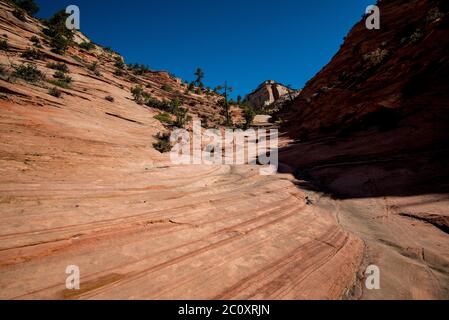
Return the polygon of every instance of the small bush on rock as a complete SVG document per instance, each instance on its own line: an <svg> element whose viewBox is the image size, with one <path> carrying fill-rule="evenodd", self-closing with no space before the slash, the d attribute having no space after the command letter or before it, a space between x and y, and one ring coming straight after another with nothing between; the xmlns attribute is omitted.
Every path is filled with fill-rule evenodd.
<svg viewBox="0 0 449 320"><path fill-rule="evenodd" d="M85 42L87 41L80 43L79 46L81 49L87 50L85 51L90 51L94 49L95 49L95 45L91 42Z"/></svg>
<svg viewBox="0 0 449 320"><path fill-rule="evenodd" d="M68 73L69 71L69 70L68 66L64 63L48 63L46 66L51 69L60 71L64 73Z"/></svg>
<svg viewBox="0 0 449 320"><path fill-rule="evenodd" d="M378 65L382 63L388 56L389 55L389 51L385 49L381 49L379 48L374 51L364 55L363 58L363 60L371 66L373 67Z"/></svg>
<svg viewBox="0 0 449 320"><path fill-rule="evenodd" d="M158 133L155 137L157 140L157 142L153 143L153 147L158 151L161 153L171 152L172 147L170 143L170 134L166 133Z"/></svg>
<svg viewBox="0 0 449 320"><path fill-rule="evenodd" d="M21 57L30 60L42 60L44 59L44 55L41 51L34 49L29 48L21 54Z"/></svg>
<svg viewBox="0 0 449 320"><path fill-rule="evenodd" d="M53 87L49 89L48 93L53 96L59 98L62 96L62 92L56 87Z"/></svg>
<svg viewBox="0 0 449 320"><path fill-rule="evenodd" d="M16 66L16 71L14 72L14 76L18 78L20 78L28 82L33 83L43 80L45 78L43 74L40 70L38 70L36 65L31 63L27 63L29 64L23 64L17 67Z"/></svg>
<svg viewBox="0 0 449 320"><path fill-rule="evenodd" d="M21 21L25 21L26 20L24 11L20 9L15 9L12 13L17 19Z"/></svg>
<svg viewBox="0 0 449 320"><path fill-rule="evenodd" d="M0 50L3 51L7 51L9 50L9 46L7 40L4 40L0 41Z"/></svg>
<svg viewBox="0 0 449 320"><path fill-rule="evenodd" d="M169 125L173 125L173 121L170 114L166 112L163 112L159 114L153 117L157 120L164 124Z"/></svg>
<svg viewBox="0 0 449 320"><path fill-rule="evenodd" d="M19 8L23 10L29 14L31 16L36 14L39 10L39 8L33 0L12 0L13 3Z"/></svg>

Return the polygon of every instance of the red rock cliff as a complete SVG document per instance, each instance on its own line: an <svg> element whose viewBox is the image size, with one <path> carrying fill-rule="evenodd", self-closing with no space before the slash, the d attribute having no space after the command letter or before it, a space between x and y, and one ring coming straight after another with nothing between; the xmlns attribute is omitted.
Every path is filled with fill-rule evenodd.
<svg viewBox="0 0 449 320"><path fill-rule="evenodd" d="M284 131L296 142L281 151L281 160L289 165L299 175L311 180L337 194L347 196L359 196L385 194L405 194L432 191L447 191L448 171L445 159L448 154L447 143L449 136L449 84L447 76L449 72L449 27L448 2L424 0L406 1L379 1L381 17L381 30L367 30L364 18L351 30L340 50L326 67L308 82L301 94L282 116L286 121Z"/></svg>

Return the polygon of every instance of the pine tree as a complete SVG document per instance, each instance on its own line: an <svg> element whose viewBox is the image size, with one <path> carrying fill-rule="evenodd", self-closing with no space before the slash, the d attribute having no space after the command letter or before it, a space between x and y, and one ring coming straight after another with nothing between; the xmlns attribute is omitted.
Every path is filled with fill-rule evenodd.
<svg viewBox="0 0 449 320"><path fill-rule="evenodd" d="M203 80L205 75L203 70L201 68L197 68L196 72L194 74L196 77L195 83L198 87L203 88L204 86L203 82L201 81Z"/></svg>

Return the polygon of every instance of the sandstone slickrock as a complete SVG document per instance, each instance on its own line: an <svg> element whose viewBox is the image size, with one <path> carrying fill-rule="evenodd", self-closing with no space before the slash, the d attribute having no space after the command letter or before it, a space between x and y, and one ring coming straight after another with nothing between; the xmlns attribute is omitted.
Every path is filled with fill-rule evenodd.
<svg viewBox="0 0 449 320"><path fill-rule="evenodd" d="M364 18L351 30L337 54L304 88L300 96L278 115L286 121L283 126L285 145L279 153L285 172L292 172L310 189L324 191L334 197L333 202L325 197L321 198L326 208L330 202L339 213L339 221L349 230L364 239L367 245L367 261L378 265L387 279L385 285L389 289L378 291L361 290L357 296L364 298L449 298L449 237L447 233L449 180L448 156L449 126L449 83L447 75L449 70L449 2L421 0L409 1L379 1L381 16L381 30L366 30Z"/></svg>
<svg viewBox="0 0 449 320"><path fill-rule="evenodd" d="M70 88L61 88L62 98L50 96L47 83L28 84L20 79L13 83L0 79L0 298L5 299L213 299L304 299L309 298L340 299L353 285L363 254L363 241L342 229L332 211L307 206L304 192L297 188L291 175L260 176L257 166L172 166L167 155L153 149L154 135L166 128L154 118L158 111L134 102L129 89L137 83L151 85L152 95L161 99L182 98L194 117L217 117L217 96L183 95L179 82L164 73L148 72L133 79L113 75L115 56L99 48L90 53L72 46L65 56L54 54L41 37L44 59L33 62L50 79L54 71L47 68L47 62L65 62L73 80ZM10 47L7 56L1 55L1 64L18 64L24 61L20 56L31 44L32 35L40 36L41 24L28 16L26 23L15 19L8 4L2 1L0 13L0 36L5 33ZM66 267L77 264L81 272L81 291L70 291L65 289ZM100 75L91 74L85 65L97 60ZM162 90L163 85L170 85L174 91Z"/></svg>
<svg viewBox="0 0 449 320"><path fill-rule="evenodd" d="M12 16L12 6L0 0L0 37L6 35L10 51L0 55L0 63L7 66L24 62L21 54L32 45L32 35L40 36L44 58L33 62L50 79L55 71L47 67L48 62L66 62L73 80L70 88L61 88L62 97L56 98L48 93L49 85L44 81L32 85L20 79L13 83L2 76L0 86L0 299L337 299L346 298L369 299L447 299L449 295L449 237L447 233L448 199L446 190L447 92L447 19L446 1L380 2L385 28L367 38L361 22L353 29L339 53L306 87L282 118L291 120L284 128L287 134L282 137L281 166L288 173L261 177L258 166L173 166L167 156L153 149L154 135L167 129L153 117L160 113L157 109L137 104L129 91L138 82L158 100L179 98L194 118L209 118L211 126L222 122L216 95L185 94L179 80L164 72L148 71L133 78L114 76L115 55L98 46L92 53L72 46L64 57L51 52L41 33L41 22L28 17L24 23ZM368 264L379 265L381 272L381 290L370 291L363 287L364 270ZM81 273L81 291L65 289L68 265L79 265ZM86 67L94 61L98 62L99 75L94 74ZM323 193L323 186L337 198ZM435 14L435 6L444 16ZM330 125L340 119L335 128Z"/></svg>

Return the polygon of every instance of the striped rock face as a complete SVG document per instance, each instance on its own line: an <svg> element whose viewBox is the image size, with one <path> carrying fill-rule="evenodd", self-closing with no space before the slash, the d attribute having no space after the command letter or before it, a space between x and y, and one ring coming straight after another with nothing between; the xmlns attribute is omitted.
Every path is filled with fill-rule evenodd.
<svg viewBox="0 0 449 320"><path fill-rule="evenodd" d="M316 140L302 141L303 125L308 125L312 134L328 117L312 116L316 112L328 113L318 108L304 110L306 122L288 123L292 130L280 137L280 174L263 176L256 165L173 165L168 154L155 150L156 135L168 129L156 116L162 116L159 109L136 103L130 91L137 83L159 100L181 97L194 119L208 118L211 126L223 122L218 96L183 92L187 89L166 73L150 71L132 78L115 75L115 56L99 47L90 53L71 46L66 55L53 54L41 35L42 25L30 17L24 22L14 18L11 5L0 0L0 36L7 35L9 50L0 54L0 64L7 66L0 82L0 299L340 299L345 298L376 299L448 299L449 238L447 234L448 198L444 193L411 194L392 193L404 181L393 174L408 157L408 153L397 156L388 153L388 146L397 142L386 132L335 141L335 137L320 137ZM31 61L45 77L38 82L8 81L13 66ZM48 63L66 63L71 86L60 89L60 98L51 94L49 81L55 73ZM337 198L316 191L320 184L310 184L310 176L336 190L373 191L377 194ZM432 153L416 148L423 157L400 177L416 172L432 173ZM38 60L28 61L20 55L30 46L33 34L41 38L43 56ZM365 269L374 264L380 271L380 290L367 290ZM262 101L270 101L286 91L280 87L270 90ZM419 124L412 121L403 134L418 132ZM412 143L431 144L427 139L400 143L404 148ZM95 74L86 67L97 60L99 73ZM373 182L379 176L384 177L382 186ZM440 144L434 149L442 153L447 150ZM360 159L363 151L373 158ZM424 129L430 131L428 118ZM312 88L323 87L321 81ZM384 104L396 103L385 99Z"/></svg>
<svg viewBox="0 0 449 320"><path fill-rule="evenodd" d="M20 79L13 83L0 79L0 165L0 299L165 299L260 298L265 299L340 298L353 284L363 253L363 242L339 226L332 211L307 206L306 193L297 187L291 175L261 176L258 166L242 165L172 165L169 156L153 149L154 135L167 129L155 117L161 111L135 102L130 90L138 82L157 99L171 99L174 94L186 90L165 73L151 72L130 78L114 74L115 56L99 47L88 53L71 46L67 55L55 55L42 41L43 60L29 61L50 80L55 72L48 63L65 63L72 81L70 87L62 88L60 98L49 95L50 84L43 80L38 83L28 83ZM0 2L0 34L6 34L10 50L0 56L3 65L25 63L20 54L32 45L29 39L43 28L37 20L18 21L11 13L12 7ZM194 118L219 116L218 96L191 94L182 97ZM71 270L79 272L79 291L67 285ZM98 62L99 75L93 74L85 65ZM171 92L162 89L163 85L173 87Z"/></svg>
<svg viewBox="0 0 449 320"><path fill-rule="evenodd" d="M257 109L261 109L265 107L269 106L275 103L275 102L289 94L289 93L293 91L289 89L285 86L272 80L268 80L263 83L253 92L246 97L247 102L255 108Z"/></svg>

